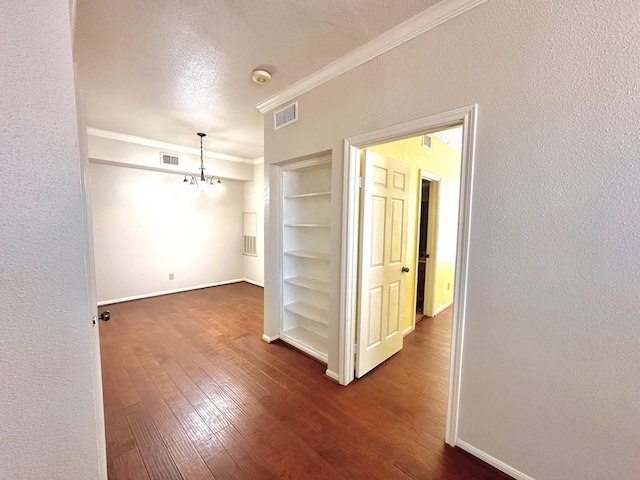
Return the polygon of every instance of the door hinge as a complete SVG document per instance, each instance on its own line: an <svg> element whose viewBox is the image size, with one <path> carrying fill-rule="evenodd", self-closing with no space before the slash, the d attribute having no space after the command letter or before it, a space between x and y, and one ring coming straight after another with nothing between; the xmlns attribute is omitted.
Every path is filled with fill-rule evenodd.
<svg viewBox="0 0 640 480"><path fill-rule="evenodd" d="M357 352L358 344L356 343L354 343L354 352Z"/></svg>
<svg viewBox="0 0 640 480"><path fill-rule="evenodd" d="M361 188L362 188L363 184L363 177L361 176L359 177L358 178L358 187Z"/></svg>

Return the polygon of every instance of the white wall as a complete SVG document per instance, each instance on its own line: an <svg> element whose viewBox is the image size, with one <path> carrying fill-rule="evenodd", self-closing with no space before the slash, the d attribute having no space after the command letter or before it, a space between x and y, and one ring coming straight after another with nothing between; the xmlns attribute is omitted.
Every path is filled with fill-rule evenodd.
<svg viewBox="0 0 640 480"><path fill-rule="evenodd" d="M250 281L260 285L264 285L264 209L265 205L264 198L264 164L260 163L254 166L254 181L245 183L244 186L244 212L255 212L257 215L257 225L256 246L257 256L244 256L244 277Z"/></svg>
<svg viewBox="0 0 640 480"><path fill-rule="evenodd" d="M107 302L245 279L263 284L264 249L263 245L264 219L263 165L258 165L205 158L205 173L238 180L223 180L224 190L221 194L205 195L183 184L181 175L171 172L153 171L159 167L159 148L89 135L89 147L97 286L99 303ZM243 212L257 212L257 257L242 256L242 228ZM180 154L180 165L176 170L195 171L200 161L198 156ZM174 273L174 280L169 280L169 273Z"/></svg>
<svg viewBox="0 0 640 480"><path fill-rule="evenodd" d="M225 180L223 193L209 195L183 184L181 175L93 163L90 167L98 301L103 302L244 279L242 248L243 183ZM174 280L169 280L169 273L174 273Z"/></svg>
<svg viewBox="0 0 640 480"><path fill-rule="evenodd" d="M274 133L269 112L265 117L265 157L267 165L331 148L333 155L335 181L332 197L341 202L344 138L477 102L478 106L476 165L474 181L468 297L458 438L536 479L637 479L640 475L640 358L640 311L640 161L640 29L637 2L586 2L551 0L530 3L492 0L299 97L300 121ZM276 299L266 298L265 315L275 316ZM267 262L266 281L267 295L274 271ZM340 218L332 242L332 247L339 248ZM270 251L267 234L266 259L277 258L277 252ZM337 341L329 354L337 361ZM277 231L273 222L266 227L270 234ZM333 276L340 289L340 274Z"/></svg>
<svg viewBox="0 0 640 480"><path fill-rule="evenodd" d="M92 373L91 337L92 333L84 259L84 232L68 0L54 0L45 2L2 2L0 21L0 79L0 164L3 170L0 183L0 478L7 479L87 480L99 478L99 458Z"/></svg>
<svg viewBox="0 0 640 480"><path fill-rule="evenodd" d="M116 135L124 139L103 137L97 135L89 134L88 138L89 148L89 156L95 160L104 160L142 167L157 168L161 167L160 160L160 152L175 153L168 143L167 148L147 145L135 142L143 142L147 139L125 135ZM253 160L245 159L245 163L214 158L209 158L206 151L207 145L205 136L205 152L204 163L206 175L216 175L225 179L241 181L253 181ZM178 151L177 153L180 157L180 163L179 167L164 166L164 170L172 170L185 173L199 174L200 162L200 155L189 154ZM194 134L194 147L199 148L199 138Z"/></svg>

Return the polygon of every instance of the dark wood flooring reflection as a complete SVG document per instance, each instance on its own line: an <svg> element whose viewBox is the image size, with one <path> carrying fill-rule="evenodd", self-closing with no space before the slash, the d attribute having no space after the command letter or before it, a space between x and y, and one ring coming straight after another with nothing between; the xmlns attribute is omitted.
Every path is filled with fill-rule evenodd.
<svg viewBox="0 0 640 480"><path fill-rule="evenodd" d="M262 330L263 289L243 283L111 305L111 321L100 326L109 480L142 479L392 479L471 478L494 479L508 477L459 450L444 445L449 340L451 319L450 312L419 322L416 331L405 338L405 349L369 374L345 388L324 377L324 366L281 343L267 344L261 340Z"/></svg>

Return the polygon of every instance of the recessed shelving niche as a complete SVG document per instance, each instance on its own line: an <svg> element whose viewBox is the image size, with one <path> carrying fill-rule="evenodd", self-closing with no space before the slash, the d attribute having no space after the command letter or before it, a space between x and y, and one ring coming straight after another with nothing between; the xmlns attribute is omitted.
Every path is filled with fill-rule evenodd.
<svg viewBox="0 0 640 480"><path fill-rule="evenodd" d="M297 348L327 364L328 347L329 305L330 226L331 196L331 164L329 158L322 158L315 161L307 160L289 165L282 170L282 185L283 293L283 306L280 338Z"/></svg>

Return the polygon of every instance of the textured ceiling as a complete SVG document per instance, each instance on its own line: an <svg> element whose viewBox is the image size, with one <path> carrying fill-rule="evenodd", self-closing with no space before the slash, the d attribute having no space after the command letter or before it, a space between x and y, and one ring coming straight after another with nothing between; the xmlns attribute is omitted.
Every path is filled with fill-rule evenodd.
<svg viewBox="0 0 640 480"><path fill-rule="evenodd" d="M85 93L88 125L94 127L189 146L198 146L197 131L206 131L205 150L252 158L263 156L262 115L254 108L255 104L312 73L334 60L435 4L439 0L409 0L380 2L373 0L269 0L78 0L74 56L78 69L79 86ZM250 81L250 71L259 67L271 71L273 79L269 85L256 85Z"/></svg>

